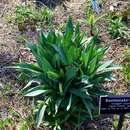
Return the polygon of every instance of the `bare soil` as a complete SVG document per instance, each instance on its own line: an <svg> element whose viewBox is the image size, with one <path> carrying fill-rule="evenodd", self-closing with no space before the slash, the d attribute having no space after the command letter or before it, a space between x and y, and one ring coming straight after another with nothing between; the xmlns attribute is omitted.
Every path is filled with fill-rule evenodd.
<svg viewBox="0 0 130 130"><path fill-rule="evenodd" d="M20 117L17 118L15 116L11 117L14 118L16 122L15 125L17 126L21 116L23 119L27 114L29 109L28 109L31 103L28 99L23 98L22 96L18 96L19 91L24 85L17 82L17 76L16 72L12 69L7 68L7 66L9 66L20 61L26 60L30 61L32 60L32 56L30 54L28 50L24 49L24 47L25 43L20 39L22 34L18 30L17 26L13 24L7 22L6 18L7 14L11 13L11 9L13 13L13 10L16 4L10 2L8 3L0 2L0 120L2 120L8 117L12 116L10 112L10 109L12 109L20 114ZM85 18L85 12L87 5L87 0L75 0L71 0L69 1L64 1L61 3L56 4L56 1L54 8L55 16L53 20L53 24L56 26L62 23L66 22L68 16L71 15L76 23L77 19ZM111 42L111 48L106 58L109 59L114 59L114 62L121 65L123 63L124 59L124 49L127 48L127 42L126 40L118 39L112 39L110 35L107 32L107 23L104 18L99 24L99 28L101 33L100 40L101 40L103 45L107 45ZM101 116L100 120L95 121L87 122L82 126L81 130L114 130L113 126L114 116L110 115L111 116L104 115L106 116ZM108 90L113 92L115 91L120 95L125 94L129 94L128 87L123 78L122 73L120 71L113 73L115 74L117 78L116 82L109 82L103 85ZM102 12L108 12L110 6L115 0L109 1L111 0L100 0L102 3ZM130 130L130 118L126 118L123 130ZM9 93L6 94L3 90L5 89L4 88L7 84L11 84L11 88L9 92ZM33 40L35 39L30 39L37 33L31 33L25 32L27 36L28 39ZM84 24L81 27L83 31L87 31L88 27ZM5 130L12 130L12 128L8 128Z"/></svg>

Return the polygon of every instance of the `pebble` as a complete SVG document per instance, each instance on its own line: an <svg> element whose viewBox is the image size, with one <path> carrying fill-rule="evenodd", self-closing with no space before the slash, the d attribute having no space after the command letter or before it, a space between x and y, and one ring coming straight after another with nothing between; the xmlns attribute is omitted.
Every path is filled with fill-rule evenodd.
<svg viewBox="0 0 130 130"><path fill-rule="evenodd" d="M3 28L3 24L1 22L0 24L0 28Z"/></svg>
<svg viewBox="0 0 130 130"><path fill-rule="evenodd" d="M3 85L4 84L0 83L0 90L3 89Z"/></svg>
<svg viewBox="0 0 130 130"><path fill-rule="evenodd" d="M4 27L5 23L5 21L3 20L4 19L0 17L0 29Z"/></svg>

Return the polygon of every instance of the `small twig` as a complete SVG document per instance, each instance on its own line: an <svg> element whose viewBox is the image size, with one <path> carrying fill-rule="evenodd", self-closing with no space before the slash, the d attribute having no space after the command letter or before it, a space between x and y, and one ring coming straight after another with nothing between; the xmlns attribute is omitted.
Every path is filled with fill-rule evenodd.
<svg viewBox="0 0 130 130"><path fill-rule="evenodd" d="M7 6L6 4L0 16L0 17L4 17L3 16L6 10Z"/></svg>

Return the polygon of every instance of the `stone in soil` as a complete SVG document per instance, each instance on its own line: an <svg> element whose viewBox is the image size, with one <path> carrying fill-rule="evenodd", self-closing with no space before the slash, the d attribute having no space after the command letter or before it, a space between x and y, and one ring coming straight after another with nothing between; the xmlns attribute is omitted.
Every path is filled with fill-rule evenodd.
<svg viewBox="0 0 130 130"><path fill-rule="evenodd" d="M3 19L1 17L0 20L0 29L2 29L3 28L5 24Z"/></svg>

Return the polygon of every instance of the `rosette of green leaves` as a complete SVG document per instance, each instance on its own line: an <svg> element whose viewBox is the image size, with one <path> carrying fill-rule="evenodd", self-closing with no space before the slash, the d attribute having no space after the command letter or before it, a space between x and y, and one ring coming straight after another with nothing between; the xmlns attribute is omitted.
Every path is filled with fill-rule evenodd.
<svg viewBox="0 0 130 130"><path fill-rule="evenodd" d="M108 31L111 35L113 38L128 38L130 36L128 31L128 27L123 23L122 18L123 17L118 17L120 18L113 19L112 18L108 27Z"/></svg>
<svg viewBox="0 0 130 130"><path fill-rule="evenodd" d="M33 64L29 63L23 63L17 64L15 68L21 72L27 79L26 81L28 82L26 86L22 91L23 95L29 97L36 97L37 102L36 117L36 126L39 127L42 122L47 126L52 128L55 130L65 129L68 124L71 124L71 126L78 127L83 121L94 118L98 116L98 107L97 96L104 95L108 94L102 89L102 83L106 80L112 80L112 76L111 72L115 69L119 69L121 67L115 66L111 63L114 61L109 61L103 62L102 60L106 53L108 47L104 48L98 47L96 44L97 40L96 36L92 38L89 42L85 42L88 40L84 40L84 36L80 30L79 24L74 28L71 17L69 19L66 26L65 33L54 32L50 31L48 34L40 33L39 36L38 44L29 43L28 46L36 60L36 63Z"/></svg>

